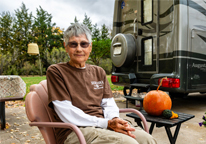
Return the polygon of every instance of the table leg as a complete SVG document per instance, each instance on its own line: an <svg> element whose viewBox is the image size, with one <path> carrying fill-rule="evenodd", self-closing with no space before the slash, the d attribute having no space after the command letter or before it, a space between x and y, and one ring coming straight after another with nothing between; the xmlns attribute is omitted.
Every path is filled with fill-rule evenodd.
<svg viewBox="0 0 206 144"><path fill-rule="evenodd" d="M126 108L128 108L128 99L126 99Z"/></svg>
<svg viewBox="0 0 206 144"><path fill-rule="evenodd" d="M176 127L175 132L173 137L170 129L170 127L167 127L165 126L166 131L171 144L175 144L177 138L180 128L181 124L178 124Z"/></svg>
<svg viewBox="0 0 206 144"><path fill-rule="evenodd" d="M3 130L5 127L5 102L0 102L0 110L1 124L1 129Z"/></svg>
<svg viewBox="0 0 206 144"><path fill-rule="evenodd" d="M176 127L176 128L173 138L176 143L176 141L177 137L181 126L181 124L178 124Z"/></svg>
<svg viewBox="0 0 206 144"><path fill-rule="evenodd" d="M138 110L143 110L143 103L144 102L140 101L140 109Z"/></svg>
<svg viewBox="0 0 206 144"><path fill-rule="evenodd" d="M152 134L155 124L155 123L152 122L151 127L150 125L149 133Z"/></svg>
<svg viewBox="0 0 206 144"><path fill-rule="evenodd" d="M142 129L143 127L141 121L142 120L136 120L135 118L135 121L139 127L140 126Z"/></svg>
<svg viewBox="0 0 206 144"><path fill-rule="evenodd" d="M151 123L151 125L149 129L149 133L152 134L155 124L156 123ZM141 120L136 120L135 118L135 121L139 127L140 126L143 130L144 129L142 125Z"/></svg>

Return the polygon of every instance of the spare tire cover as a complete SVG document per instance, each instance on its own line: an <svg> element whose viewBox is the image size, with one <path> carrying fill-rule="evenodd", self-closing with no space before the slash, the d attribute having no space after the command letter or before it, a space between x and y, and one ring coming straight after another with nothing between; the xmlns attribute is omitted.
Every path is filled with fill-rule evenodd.
<svg viewBox="0 0 206 144"><path fill-rule="evenodd" d="M111 58L114 65L114 66L119 67L123 66L127 67L131 66L134 61L136 53L136 47L135 38L130 34L120 34L122 33L115 35L112 41L111 46L110 53L111 51Z"/></svg>

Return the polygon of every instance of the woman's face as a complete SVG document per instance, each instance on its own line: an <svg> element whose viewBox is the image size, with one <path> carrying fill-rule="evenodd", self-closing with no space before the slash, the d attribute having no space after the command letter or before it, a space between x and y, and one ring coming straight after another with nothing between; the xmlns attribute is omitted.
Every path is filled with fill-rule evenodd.
<svg viewBox="0 0 206 144"><path fill-rule="evenodd" d="M78 37L74 36L70 38L68 43L66 47L65 48L66 52L68 53L70 57L70 61L69 62L71 66L72 64L72 66L77 68L84 67L86 62L89 57L90 53L92 49L92 44L88 44L89 42L85 34L83 34ZM65 47L65 42L64 45Z"/></svg>

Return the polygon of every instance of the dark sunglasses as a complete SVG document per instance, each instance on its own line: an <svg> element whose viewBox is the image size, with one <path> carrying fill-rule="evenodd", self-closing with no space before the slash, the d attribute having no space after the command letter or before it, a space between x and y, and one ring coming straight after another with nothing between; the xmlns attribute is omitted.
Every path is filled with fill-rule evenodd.
<svg viewBox="0 0 206 144"><path fill-rule="evenodd" d="M68 42L69 47L74 48L76 48L78 45L79 43L82 48L87 48L88 47L90 43L86 42L79 42L81 43L73 42Z"/></svg>

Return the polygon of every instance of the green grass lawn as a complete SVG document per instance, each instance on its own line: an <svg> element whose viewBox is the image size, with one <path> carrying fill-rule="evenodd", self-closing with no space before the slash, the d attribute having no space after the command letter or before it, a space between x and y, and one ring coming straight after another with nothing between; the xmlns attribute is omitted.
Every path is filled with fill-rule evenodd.
<svg viewBox="0 0 206 144"><path fill-rule="evenodd" d="M112 90L123 90L123 86L119 86L112 84L111 79L111 75L107 75L107 79L109 82L110 86Z"/></svg>
<svg viewBox="0 0 206 144"><path fill-rule="evenodd" d="M32 84L37 84L43 80L47 79L46 78L46 76L41 76L43 77L39 76L33 76L35 77L29 76L30 77L21 76L21 77L24 81L26 84L26 93L25 97L29 92L30 90L29 89ZM109 82L110 86L112 90L123 90L123 87L121 86L117 86L112 84L111 79L111 75L107 75L107 78Z"/></svg>
<svg viewBox="0 0 206 144"><path fill-rule="evenodd" d="M28 76L30 77L21 76L21 77L26 84L26 93L25 97L29 92L30 90L29 89L31 85L36 84L37 84L43 80L47 79L46 78L46 76L41 76L43 77L39 76L33 76L35 77Z"/></svg>

